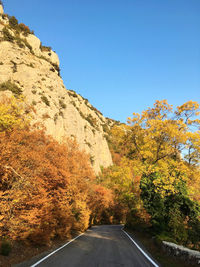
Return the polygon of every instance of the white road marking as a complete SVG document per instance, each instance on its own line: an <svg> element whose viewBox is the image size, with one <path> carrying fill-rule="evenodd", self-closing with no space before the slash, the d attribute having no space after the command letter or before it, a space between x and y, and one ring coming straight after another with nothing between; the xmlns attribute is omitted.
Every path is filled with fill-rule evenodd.
<svg viewBox="0 0 200 267"><path fill-rule="evenodd" d="M68 245L72 242L74 241L81 236L85 234L83 233L79 235L62 246L52 252L34 264L29 267L34 267L39 265L42 262L63 248ZM139 246L130 236L127 232L122 229L124 228L120 229L125 233L134 244L147 259L156 267L159 267L159 265L158 265L143 251Z"/></svg>
<svg viewBox="0 0 200 267"><path fill-rule="evenodd" d="M158 265L144 252L140 247L131 237L127 232L122 229L124 228L120 229L125 233L134 244L146 258L156 267L159 267L159 265Z"/></svg>
<svg viewBox="0 0 200 267"><path fill-rule="evenodd" d="M79 235L65 244L49 254L34 264L29 267L34 267L38 265L45 260L55 253L62 249L63 248L68 245L75 240L84 234L85 233L83 233Z"/></svg>

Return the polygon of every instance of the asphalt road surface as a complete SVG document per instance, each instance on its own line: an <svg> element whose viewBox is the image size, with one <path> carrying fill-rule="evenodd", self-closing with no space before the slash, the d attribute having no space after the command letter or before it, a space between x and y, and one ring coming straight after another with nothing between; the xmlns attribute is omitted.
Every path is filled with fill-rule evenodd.
<svg viewBox="0 0 200 267"><path fill-rule="evenodd" d="M37 265L39 267L106 267L117 267L121 266L128 267L145 267L154 266L138 249L125 233L121 230L122 226L115 225L117 226L105 225L107 226L95 226L90 229L86 231L86 233L78 238Z"/></svg>

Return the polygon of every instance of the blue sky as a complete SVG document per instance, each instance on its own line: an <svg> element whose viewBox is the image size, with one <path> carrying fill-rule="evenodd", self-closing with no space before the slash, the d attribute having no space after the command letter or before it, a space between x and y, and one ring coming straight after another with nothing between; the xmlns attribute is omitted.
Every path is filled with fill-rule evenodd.
<svg viewBox="0 0 200 267"><path fill-rule="evenodd" d="M51 46L59 56L61 64L61 74L67 88L74 90L86 98L106 116L124 122L134 112L140 112L153 104L156 100L167 99L170 104L177 106L189 100L200 101L200 0L59 0L55 1L51 0L17 0L4 0L5 12L16 17L19 21L24 23L30 27L40 39L44 45Z"/></svg>

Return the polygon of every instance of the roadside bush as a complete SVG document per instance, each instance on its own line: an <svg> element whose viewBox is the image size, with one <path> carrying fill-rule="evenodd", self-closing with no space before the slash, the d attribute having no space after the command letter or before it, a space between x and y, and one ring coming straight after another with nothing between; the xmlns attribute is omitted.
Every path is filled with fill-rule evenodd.
<svg viewBox="0 0 200 267"><path fill-rule="evenodd" d="M8 256L10 254L11 250L11 246L10 242L6 241L2 241L0 249L0 254L4 256Z"/></svg>
<svg viewBox="0 0 200 267"><path fill-rule="evenodd" d="M162 241L165 241L177 244L176 240L170 237L168 233L163 232L162 234L158 235L157 234L154 238L154 243L157 245L162 245Z"/></svg>

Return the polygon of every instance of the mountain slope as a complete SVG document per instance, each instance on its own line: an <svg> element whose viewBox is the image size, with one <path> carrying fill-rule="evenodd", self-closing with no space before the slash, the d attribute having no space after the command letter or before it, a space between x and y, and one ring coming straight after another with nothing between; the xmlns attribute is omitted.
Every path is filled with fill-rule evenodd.
<svg viewBox="0 0 200 267"><path fill-rule="evenodd" d="M28 27L23 24L18 24L17 20L4 14L0 14L0 88L1 94L5 93L9 94L11 90L13 95L22 94L25 96L25 101L34 106L36 111L34 118L34 122L42 123L46 128L46 132L51 135L57 140L61 141L65 137L75 138L79 144L81 149L85 149L91 156L91 163L96 173L100 171L101 166L106 167L112 164L112 159L105 136L104 129L113 124L112 120L106 118L85 99L73 91L66 89L60 76L59 71L59 60L57 54L51 50L51 48L42 46L40 40L30 31Z"/></svg>

